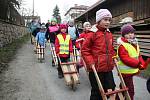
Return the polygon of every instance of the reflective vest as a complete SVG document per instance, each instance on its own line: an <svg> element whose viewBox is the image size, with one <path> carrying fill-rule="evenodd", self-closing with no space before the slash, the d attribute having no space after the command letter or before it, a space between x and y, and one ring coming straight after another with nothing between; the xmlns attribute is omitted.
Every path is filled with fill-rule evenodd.
<svg viewBox="0 0 150 100"><path fill-rule="evenodd" d="M58 34L57 37L59 41L60 46L59 49L60 50L59 54L69 54L69 47L70 35L66 35L66 39L64 40L63 36L60 34Z"/></svg>
<svg viewBox="0 0 150 100"><path fill-rule="evenodd" d="M120 70L121 73L126 74L134 74L138 72L140 70L137 68L133 68L124 64L121 60L118 62L118 65L120 66L118 66ZM122 44L124 47L128 52L130 57L132 57L138 59L139 55L139 47L137 44L137 49L136 51L135 46L134 48L131 44L127 43L122 43Z"/></svg>

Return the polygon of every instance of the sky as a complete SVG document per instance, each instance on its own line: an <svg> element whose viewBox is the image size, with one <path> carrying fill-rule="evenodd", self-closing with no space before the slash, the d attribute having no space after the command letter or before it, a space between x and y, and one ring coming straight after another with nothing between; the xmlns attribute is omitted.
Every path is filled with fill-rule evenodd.
<svg viewBox="0 0 150 100"><path fill-rule="evenodd" d="M55 9L56 4L58 5L62 19L64 18L64 15L69 8L74 6L74 4L83 5L90 6L97 2L99 0L34 0L34 10L35 14L33 15L37 15L41 17L41 22L45 22L46 24L47 20L51 19L53 12L54 7ZM26 8L27 9L32 9L33 7L32 8L33 2L33 0L22 0L24 1L22 5L22 7Z"/></svg>

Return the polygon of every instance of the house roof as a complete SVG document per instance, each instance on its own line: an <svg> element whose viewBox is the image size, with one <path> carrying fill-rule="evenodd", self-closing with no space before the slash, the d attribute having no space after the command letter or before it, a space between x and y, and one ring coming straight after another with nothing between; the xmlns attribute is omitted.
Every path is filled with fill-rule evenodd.
<svg viewBox="0 0 150 100"><path fill-rule="evenodd" d="M94 8L98 6L100 4L106 1L107 0L100 0L98 1L90 7L84 12L79 16L75 19L77 19L85 14L90 11Z"/></svg>
<svg viewBox="0 0 150 100"><path fill-rule="evenodd" d="M88 6L82 5L78 5L80 6L71 7L65 14L65 16L73 9L86 10L88 9Z"/></svg>

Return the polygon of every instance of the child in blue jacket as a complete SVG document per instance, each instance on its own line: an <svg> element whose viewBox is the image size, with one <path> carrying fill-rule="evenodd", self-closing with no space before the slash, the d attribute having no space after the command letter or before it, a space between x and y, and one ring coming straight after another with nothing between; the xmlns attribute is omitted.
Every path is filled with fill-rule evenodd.
<svg viewBox="0 0 150 100"><path fill-rule="evenodd" d="M46 28L45 25L41 25L40 32L37 33L36 38L37 43L38 55L39 53L38 59L42 58L43 60L44 58L44 51L46 40L45 36L46 32Z"/></svg>

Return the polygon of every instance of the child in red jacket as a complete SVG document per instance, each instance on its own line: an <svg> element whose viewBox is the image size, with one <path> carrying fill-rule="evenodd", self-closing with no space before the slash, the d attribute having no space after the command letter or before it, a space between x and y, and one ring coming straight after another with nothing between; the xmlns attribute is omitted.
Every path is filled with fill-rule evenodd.
<svg viewBox="0 0 150 100"><path fill-rule="evenodd" d="M121 31L122 37L121 36L119 43L121 44L118 47L118 54L120 61L118 63L119 66L118 66L122 75L126 85L129 89L128 91L130 96L131 100L134 100L134 91L133 76L137 74L141 70L145 69L148 64L148 63L145 62L140 54L139 46L136 38L135 37L135 33L134 35L135 30L130 24L126 24L121 27Z"/></svg>
<svg viewBox="0 0 150 100"><path fill-rule="evenodd" d="M76 47L78 48L79 52L80 52L82 45L88 34L88 33L92 32L89 30L91 30L91 26L90 22L84 22L83 27L83 31L79 36L79 37L76 41ZM80 69L83 65L83 62L81 58L79 58L77 65L77 69L79 73L79 67Z"/></svg>
<svg viewBox="0 0 150 100"><path fill-rule="evenodd" d="M88 33L92 31L89 30L91 30L91 26L90 22L84 22L83 27L83 31L79 36L79 37L76 41L76 47L79 49L81 49L81 45L82 47L83 42L87 36Z"/></svg>
<svg viewBox="0 0 150 100"><path fill-rule="evenodd" d="M83 43L81 50L82 56L86 64L87 68L87 69L89 72L89 78L91 85L91 93L90 100L103 100L100 92L99 89L94 73L92 69L92 66L95 66L97 73L100 79L105 92L109 89L115 90L115 84L113 76L112 71L114 67L114 63L113 59L115 55L115 53L113 45L113 38L112 33L108 30L112 17L111 13L106 9L100 9L100 10L96 12L96 26L91 28L91 31L93 32L88 33L88 34L84 42Z"/></svg>
<svg viewBox="0 0 150 100"><path fill-rule="evenodd" d="M60 24L59 29L60 27L60 32L57 36L55 42L55 48L57 56L61 57L60 58L61 62L68 62L70 57L70 54L71 56L73 52L72 43L72 42L70 37L71 36L66 33L67 27L68 26L64 24ZM59 63L58 66L57 70L58 68L58 77L61 78L63 77L63 73L60 65L60 61Z"/></svg>

